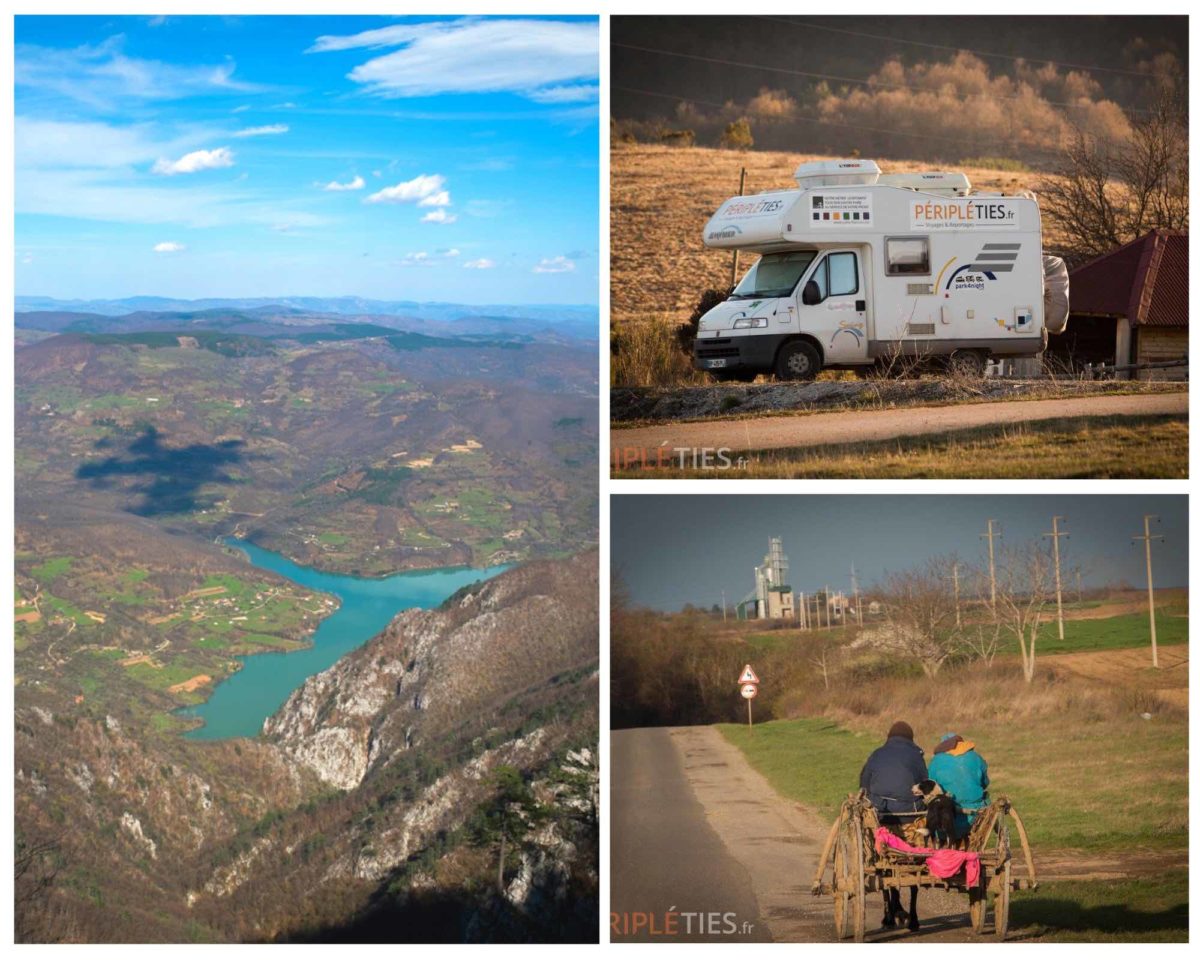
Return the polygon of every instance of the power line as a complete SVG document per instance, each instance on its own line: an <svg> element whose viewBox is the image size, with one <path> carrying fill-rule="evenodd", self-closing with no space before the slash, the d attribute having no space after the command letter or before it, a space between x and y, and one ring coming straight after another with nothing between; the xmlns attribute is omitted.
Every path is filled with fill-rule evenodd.
<svg viewBox="0 0 1200 960"><path fill-rule="evenodd" d="M1152 75L1143 71L1082 64L997 53L962 47L881 35L835 27L808 21L795 21L784 18L763 16L756 18L790 25L822 30L851 36L912 45L926 48L968 53L981 57L1045 64L1075 69L1119 74L1151 79Z"/></svg>
<svg viewBox="0 0 1200 960"><path fill-rule="evenodd" d="M663 56L667 56L719 65L813 79L828 80L844 83L908 90L923 93L939 93L940 89L880 80L857 78L742 62L696 54L645 47L617 42L612 42L611 47ZM1015 102L1027 99L1019 96L988 94L983 99ZM1070 109L1078 105L1068 102L1041 100L1046 104ZM1129 108L1129 112L1144 112Z"/></svg>
<svg viewBox="0 0 1200 960"><path fill-rule="evenodd" d="M776 120L802 121L817 124L852 129L857 131L913 137L925 140L935 140L962 145L965 141L977 145L1012 146L1010 142L994 139L964 141L963 137L942 136L924 133L874 127L855 123L827 120L796 114L781 118L778 114L768 114L751 110L738 110L741 114L747 117ZM614 84L610 84L610 90L722 109L726 104L692 97L651 91Z"/></svg>
<svg viewBox="0 0 1200 960"><path fill-rule="evenodd" d="M718 56L706 56L696 53L680 53L676 50L664 50L651 47L641 47L633 43L613 43L609 46L641 53L650 53L660 56L675 56L683 60L695 60L707 64L773 73L781 73L789 77L800 77L817 80L834 80L839 83L854 83L864 86L881 86L895 90L912 90L922 94L937 94L937 90L924 86L907 83L896 83L891 80L865 79L858 77L843 77L835 73L817 73L807 70L794 70L790 67L770 67L759 64L751 64L738 60L727 60ZM989 94L983 98L990 100L1017 102L1026 100L1026 97ZM1051 107L1073 108L1080 105L1059 100L1042 100ZM1146 113L1132 107L1123 108L1128 113Z"/></svg>

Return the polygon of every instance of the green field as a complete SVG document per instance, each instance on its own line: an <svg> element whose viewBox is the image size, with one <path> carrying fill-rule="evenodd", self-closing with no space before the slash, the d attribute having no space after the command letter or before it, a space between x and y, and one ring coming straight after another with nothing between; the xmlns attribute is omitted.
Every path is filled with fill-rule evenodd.
<svg viewBox="0 0 1200 960"><path fill-rule="evenodd" d="M1039 631L1036 650L1040 654L1051 654L1150 646L1148 612L1087 620L1064 620L1064 639L1059 641L1056 622L1043 624ZM1188 624L1186 604L1156 604L1156 627L1157 643L1161 645L1181 644L1188 642ZM1014 641L1008 645L1016 653L1016 645Z"/></svg>
<svg viewBox="0 0 1200 960"><path fill-rule="evenodd" d="M1032 928L1029 934L1049 941L1183 942L1188 940L1188 872L1183 870L1170 870L1156 878L1121 881L1061 882L1043 883L1035 894L1019 893L1012 898L1010 929Z"/></svg>
<svg viewBox="0 0 1200 960"><path fill-rule="evenodd" d="M1067 849L1106 853L1122 849L1179 850L1187 846L1187 723L1182 720L1144 721L1130 712L1129 719L1105 720L1048 730L1039 723L1013 723L1006 729L973 730L951 719L945 725L975 739L989 766L993 795L1009 795L1023 817L1035 850ZM857 790L859 772L869 753L882 742L882 734L850 730L823 718L805 718L756 724L752 730L743 725L721 724L718 729L783 796L812 807L831 821L846 794ZM918 740L929 752L940 731L918 731Z"/></svg>

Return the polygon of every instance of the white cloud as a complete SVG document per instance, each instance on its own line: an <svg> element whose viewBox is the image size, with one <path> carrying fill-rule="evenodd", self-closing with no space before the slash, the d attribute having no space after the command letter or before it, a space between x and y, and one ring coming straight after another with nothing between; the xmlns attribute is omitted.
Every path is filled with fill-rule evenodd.
<svg viewBox="0 0 1200 960"><path fill-rule="evenodd" d="M33 263L35 258L32 254L27 253L21 256L21 263L27 265Z"/></svg>
<svg viewBox="0 0 1200 960"><path fill-rule="evenodd" d="M418 206L425 207L443 207L451 205L450 194L446 191L442 190L424 197L418 202Z"/></svg>
<svg viewBox="0 0 1200 960"><path fill-rule="evenodd" d="M174 161L161 158L156 161L152 169L154 173L167 176L193 173L209 169L226 168L234 165L234 153L227 148L221 147L213 150L199 150L188 153Z"/></svg>
<svg viewBox="0 0 1200 960"><path fill-rule="evenodd" d="M158 243L153 247L155 253L171 253L180 252L186 249L185 244L168 241Z"/></svg>
<svg viewBox="0 0 1200 960"><path fill-rule="evenodd" d="M464 261L463 268L481 270L494 268L496 265L494 261L486 258L481 258L465 262Z"/></svg>
<svg viewBox="0 0 1200 960"><path fill-rule="evenodd" d="M67 49L20 44L15 47L15 83L18 88L26 88L88 104L97 109L116 111L121 100L171 100L207 94L255 92L265 88L234 79L235 64L231 59L216 65L183 65L128 57L123 52L124 36L118 35L93 46L84 45Z"/></svg>
<svg viewBox="0 0 1200 960"><path fill-rule="evenodd" d="M309 52L398 47L402 49L370 59L354 68L348 76L374 94L389 97L412 97L448 93L513 92L536 100L539 95L551 97L547 102L562 102L555 90L565 90L598 76L599 31L597 23L523 19L460 19L454 21L395 25L347 36L321 36ZM570 99L581 99L582 90Z"/></svg>
<svg viewBox="0 0 1200 960"><path fill-rule="evenodd" d="M529 98L539 103L550 104L585 102L596 100L599 96L599 86L594 84L574 84L570 85L547 87L528 93Z"/></svg>
<svg viewBox="0 0 1200 960"><path fill-rule="evenodd" d="M345 182L332 181L323 185L322 189L328 191L353 191L362 189L365 185L364 179L360 176L355 176L352 180Z"/></svg>
<svg viewBox="0 0 1200 960"><path fill-rule="evenodd" d="M555 257L542 259L532 270L536 273L563 273L575 271L575 263L566 257L561 255Z"/></svg>
<svg viewBox="0 0 1200 960"><path fill-rule="evenodd" d="M432 254L426 251L420 251L407 254L399 260L400 266L432 266L452 260L460 256L460 251L456 248L439 249Z"/></svg>
<svg viewBox="0 0 1200 960"><path fill-rule="evenodd" d="M240 105L236 107L230 112L236 114L245 112L251 109L250 105Z"/></svg>
<svg viewBox="0 0 1200 960"><path fill-rule="evenodd" d="M386 187L366 198L367 203L415 203L423 201L432 196L445 193L443 189L445 178L440 175L428 175L422 174L415 178L390 187ZM448 204L450 198L446 195L446 204L438 204L443 206Z"/></svg>
<svg viewBox="0 0 1200 960"><path fill-rule="evenodd" d="M444 208L438 208L425 215L421 219L421 223L433 223L447 225L451 224L457 221L457 216L453 214L449 214Z"/></svg>
<svg viewBox="0 0 1200 960"><path fill-rule="evenodd" d="M261 126L243 129L231 134L235 137L240 138L282 134L289 132L289 126L285 124L272 124Z"/></svg>

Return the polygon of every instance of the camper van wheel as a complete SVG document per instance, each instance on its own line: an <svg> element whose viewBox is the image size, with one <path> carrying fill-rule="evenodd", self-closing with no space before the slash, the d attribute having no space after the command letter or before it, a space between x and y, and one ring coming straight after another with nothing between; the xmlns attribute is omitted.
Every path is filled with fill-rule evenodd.
<svg viewBox="0 0 1200 960"><path fill-rule="evenodd" d="M776 359L775 372L777 378L781 380L813 380L822 367L819 352L810 344L804 341L793 341L786 344L780 349Z"/></svg>
<svg viewBox="0 0 1200 960"><path fill-rule="evenodd" d="M983 351L959 350L952 354L949 361L949 368L951 375L970 378L981 378L985 371L987 363L987 356Z"/></svg>

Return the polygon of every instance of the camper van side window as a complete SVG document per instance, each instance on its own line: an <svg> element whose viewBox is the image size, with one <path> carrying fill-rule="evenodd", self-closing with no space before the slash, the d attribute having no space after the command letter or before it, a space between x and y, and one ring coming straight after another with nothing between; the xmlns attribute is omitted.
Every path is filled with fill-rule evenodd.
<svg viewBox="0 0 1200 960"><path fill-rule="evenodd" d="M930 275L930 264L929 241L927 237L916 238L887 238L886 243L886 274L890 276L901 275Z"/></svg>
<svg viewBox="0 0 1200 960"><path fill-rule="evenodd" d="M828 296L852 295L858 292L858 278L856 258L856 254L848 252L830 254L827 259L828 269Z"/></svg>

